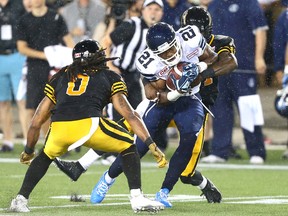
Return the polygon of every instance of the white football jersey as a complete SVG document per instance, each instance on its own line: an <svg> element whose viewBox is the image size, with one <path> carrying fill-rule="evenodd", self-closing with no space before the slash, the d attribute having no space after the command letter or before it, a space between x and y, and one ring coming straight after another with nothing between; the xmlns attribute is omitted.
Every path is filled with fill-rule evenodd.
<svg viewBox="0 0 288 216"><path fill-rule="evenodd" d="M199 30L196 26L189 26L181 28L176 32L176 36L181 46L182 52L182 56L180 62L198 63L199 59L198 57L202 55L206 46L206 42L204 37L202 35ZM150 81L155 81L160 79L167 80L168 74L169 76L170 67L165 64L148 48L146 48L136 62L136 66L138 70L144 77ZM194 87L192 90L194 94L198 92L200 87L200 83L199 85Z"/></svg>

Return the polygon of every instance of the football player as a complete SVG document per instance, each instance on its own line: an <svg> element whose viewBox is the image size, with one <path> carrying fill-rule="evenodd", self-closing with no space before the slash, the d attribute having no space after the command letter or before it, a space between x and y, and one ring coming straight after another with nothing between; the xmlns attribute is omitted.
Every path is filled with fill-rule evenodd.
<svg viewBox="0 0 288 216"><path fill-rule="evenodd" d="M165 23L159 23L149 28L146 38L148 48L142 52L136 63L139 70L149 83L149 91L147 91L147 84L144 85L147 98L151 100L148 107L143 115L143 119L152 137L156 137L164 131L173 118L180 133L180 142L170 161L168 170L160 191L156 195L156 200L160 201L167 207L172 207L172 205L167 199L169 193L173 188L182 173L185 169L188 163L195 168L201 152L204 132L204 109L199 96L200 83L191 87L191 83L195 80L200 73L204 77L206 74L207 65L211 64L217 59L217 55L207 43L197 27L188 25L175 32L171 26ZM111 186L115 179L122 171L118 157L94 188L91 195L91 202L98 203L104 199L106 193ZM173 80L177 90L167 91L166 84L166 80L171 70L169 69L180 62L189 62L189 64L182 67L182 77L178 80ZM212 183L198 172L202 176L202 181L197 183L200 188L206 196L208 191L211 193L216 192L218 196L208 202L221 202L221 194ZM141 158L148 150L140 139L136 137L136 143L137 149ZM190 173L194 174L194 169Z"/></svg>
<svg viewBox="0 0 288 216"><path fill-rule="evenodd" d="M212 22L210 14L207 11L200 7L190 7L183 15L181 21L183 29L178 30L183 34L181 38L186 38L190 35L194 35L193 32L194 28L188 25L196 25L206 39L213 47L218 54L219 54L217 60L199 75L201 80L205 83L201 89L203 97L203 101L206 106L213 105L215 98L217 95L217 88L216 77L230 72L237 67L237 61L234 55L235 49L233 39L225 36L218 36L212 35ZM160 191L156 195L156 200L160 201L167 207L171 207L172 205L167 199L169 193L173 188L179 177L183 183L199 187L202 191L209 203L216 203L221 202L222 196L221 194L211 181L204 177L199 171L195 170L199 157L201 151L204 132L202 127L193 147L192 146L193 152L190 161L185 164L186 168L182 163L189 151L183 154L179 148L181 148L181 130L180 133L180 143L178 148L171 159L168 170ZM165 106L165 107L156 108L161 110L153 114L156 109L148 109L145 114L144 121L152 136L156 136L163 127L165 129L170 120L165 109L170 109ZM142 63L140 66L140 71L148 71L148 76L143 75L150 81L156 78L150 74L151 68L149 68L149 64L153 64L153 60L149 60L149 56L156 59L159 58L148 51L141 56L138 63ZM145 148L138 139L136 143L140 156L145 153ZM145 92L147 97L149 92L150 99L153 99L155 91L150 87L148 92L145 84ZM115 177L117 176L117 172L113 172L113 163L106 176ZM182 119L175 119L179 130L183 126L182 122L186 122ZM159 124L159 118L156 116L165 116L163 122L162 127L157 126L157 121ZM177 58L177 53L176 53L169 58L173 60ZM182 54L191 57L189 50L186 55L184 48ZM180 99L186 99L182 96L174 103L175 106ZM155 76L163 74L164 70L158 70L160 72ZM158 93L158 97L161 101L162 92ZM178 106L181 107L181 105L185 104L182 100ZM212 89L212 94L205 94L205 90L210 93ZM181 166L185 168L185 169L181 174ZM95 190L97 194L97 184L92 194ZM185 43L182 41L181 46L183 47ZM152 45L147 41L148 47ZM155 65L161 65L158 61ZM102 197L98 196L100 202ZM147 66L147 70L143 69ZM117 160L116 158L115 164L117 164ZM167 62L168 64L172 62ZM149 116L154 116L150 118ZM177 158L177 156L182 158Z"/></svg>
<svg viewBox="0 0 288 216"><path fill-rule="evenodd" d="M212 34L212 20L211 16L209 12L203 8L199 6L195 6L190 8L185 11L181 17L181 26L192 25L196 25L200 30L207 42L218 54L218 58L216 62L207 71L208 74L211 68L212 68L214 71L212 75L205 79L201 76L202 83L200 91L203 103L208 107L211 107L214 103L216 99L218 94L218 90L217 86L218 82L218 76L224 75L232 71L237 68L237 60L235 57L235 46L233 38L228 36L220 35L216 35ZM205 130L206 128L205 135L206 135L203 146L203 152L206 157L210 154L209 138L210 140L209 134L212 125L211 118L208 119L208 114Z"/></svg>
<svg viewBox="0 0 288 216"><path fill-rule="evenodd" d="M218 54L217 61L212 64L207 70L199 74L202 83L200 92L204 104L208 107L213 104L218 92L217 87L217 81L216 76L222 75L230 72L237 67L237 61L234 55L235 49L233 39L228 37L222 36L212 35L212 22L210 14L207 11L200 7L191 7L185 12L183 14L181 18L181 25L184 27L188 25L195 25L198 27L205 38ZM201 174L201 173L194 169L197 163L188 163L191 165L187 166L187 170L181 174L181 179L183 183L191 184L197 186L206 181ZM77 180L84 170L79 162L69 162L61 161L57 163L58 167L68 175L72 179ZM221 202L221 195L217 189L210 182L201 190L209 203L217 202ZM145 90L145 94L148 99L154 99L158 92L147 79L143 78ZM110 183L115 181L109 181L109 187L111 187ZM159 97L163 96L162 91ZM103 194L103 198L100 202L104 199L105 194ZM165 97L161 99L165 102ZM155 140L157 140L157 136L156 134ZM94 161L93 158L91 164ZM193 170L195 170L194 175ZM106 191L108 191L108 186Z"/></svg>
<svg viewBox="0 0 288 216"><path fill-rule="evenodd" d="M123 170L127 178L130 191L130 201L133 211L149 211L156 212L165 207L159 202L153 201L143 196L141 188L140 169L140 160L134 142L133 136L115 122L101 117L103 108L111 101L116 109L127 121L137 136L143 140L151 151L157 161L161 161L164 165L167 163L164 155L157 147L146 128L141 118L132 108L127 99L127 90L121 76L107 69L106 62L116 58L106 58L105 52L100 46L98 42L91 40L85 40L77 43L73 50L73 63L63 68L56 74L52 78L45 88L45 97L39 105L30 125L28 133L27 144L24 151L21 155L20 162L26 164L30 164L25 176L23 183L17 196L11 202L10 210L17 212L29 212L28 203L29 195L37 184L45 174L54 158L63 155L69 150L74 149L82 145L105 152L117 152L122 159L122 163ZM35 154L34 148L38 140L41 126L51 115L51 123L50 130L47 136L44 148L36 158L31 162Z"/></svg>

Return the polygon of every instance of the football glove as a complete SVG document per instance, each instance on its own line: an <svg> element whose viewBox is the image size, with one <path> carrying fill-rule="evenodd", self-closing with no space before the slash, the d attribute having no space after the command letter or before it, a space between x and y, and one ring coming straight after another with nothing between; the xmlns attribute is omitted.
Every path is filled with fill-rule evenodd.
<svg viewBox="0 0 288 216"><path fill-rule="evenodd" d="M193 63L190 63L183 66L182 76L184 76L188 78L189 78L190 82L193 82L199 74L199 69L198 65Z"/></svg>
<svg viewBox="0 0 288 216"><path fill-rule="evenodd" d="M165 167L168 163L168 162L165 157L165 154L159 149L155 143L153 143L149 145L149 148L157 163L159 168L161 168Z"/></svg>
<svg viewBox="0 0 288 216"><path fill-rule="evenodd" d="M23 151L20 156L20 161L23 165L24 164L30 165L31 161L34 157L35 156L35 152L34 152L30 154L28 154L24 151Z"/></svg>
<svg viewBox="0 0 288 216"><path fill-rule="evenodd" d="M190 90L190 84L196 79L199 74L199 67L196 65L198 64L190 63L184 66L183 65L182 75L180 79L178 81L172 74L171 78L173 83L177 90L181 92L186 93Z"/></svg>

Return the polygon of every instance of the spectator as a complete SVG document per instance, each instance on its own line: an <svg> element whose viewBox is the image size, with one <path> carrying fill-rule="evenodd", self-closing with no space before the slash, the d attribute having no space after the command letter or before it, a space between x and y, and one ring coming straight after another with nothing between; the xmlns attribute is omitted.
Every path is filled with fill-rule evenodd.
<svg viewBox="0 0 288 216"><path fill-rule="evenodd" d="M44 52L44 48L50 45L55 45L59 44L63 41L67 46L72 48L74 44L72 37L69 35L68 30L63 18L55 11L48 8L45 4L45 0L31 0L31 12L21 17L17 31L17 47L20 53L27 56L27 88L26 107L28 119L31 119L38 105L44 96L43 91L51 69ZM45 134L49 126L47 122L43 127L43 131Z"/></svg>
<svg viewBox="0 0 288 216"><path fill-rule="evenodd" d="M282 85L283 89L287 88L288 84L288 0L282 0L282 4L285 8L285 10L279 16L275 25L274 34L273 48L274 52L274 69L276 73L276 77L279 85ZM286 150L283 154L283 159L288 159L288 150ZM288 140L287 142L287 149L288 147Z"/></svg>
<svg viewBox="0 0 288 216"><path fill-rule="evenodd" d="M3 144L0 151L3 152L8 152L13 150L14 146L13 140L12 113L12 100L16 98L18 87L21 77L21 71L25 61L25 56L21 55L18 51L16 45L16 40L15 35L17 22L18 22L20 17L25 13L25 9L23 5L22 0L0 0L0 25L1 29L0 46L0 60L1 64L0 69L0 84L1 88L0 95L0 115L3 133ZM23 113L23 108L24 108L22 100L16 100L18 106L19 116L22 128L22 133L25 134L25 113Z"/></svg>
<svg viewBox="0 0 288 216"><path fill-rule="evenodd" d="M279 85L282 85L282 80L285 64L285 48L287 44L288 38L288 0L282 0L282 3L284 7L285 5L285 10L281 13L277 20L275 24L274 33L273 47L274 55L274 71L276 72L275 76Z"/></svg>
<svg viewBox="0 0 288 216"><path fill-rule="evenodd" d="M165 16L163 16L162 21L171 25L172 25L176 32L180 27L180 18L183 12L191 6L186 0L164 0L164 12Z"/></svg>
<svg viewBox="0 0 288 216"><path fill-rule="evenodd" d="M213 120L213 130L214 136L211 144L212 146L211 155L205 157L200 161L210 163L221 162L225 162L228 158L231 147L234 116L233 109L233 101L238 106L242 130L243 131L246 145L250 158L250 163L255 164L263 164L266 157L266 153L261 126L264 122L260 99L257 93L257 74L264 74L266 70L266 65L264 59L264 54L266 43L266 31L268 28L263 12L257 0L232 0L228 1L222 0L214 0L209 4L208 9L212 16L214 34L220 34L227 35L234 38L237 50L236 55L238 62L238 69L227 75L219 77L219 95L213 108L213 112L215 116Z"/></svg>
<svg viewBox="0 0 288 216"><path fill-rule="evenodd" d="M106 9L103 3L99 0L75 0L65 6L60 10L62 15L67 23L68 29L73 38L75 43L88 38L92 38L95 30L96 26L105 19L105 15Z"/></svg>

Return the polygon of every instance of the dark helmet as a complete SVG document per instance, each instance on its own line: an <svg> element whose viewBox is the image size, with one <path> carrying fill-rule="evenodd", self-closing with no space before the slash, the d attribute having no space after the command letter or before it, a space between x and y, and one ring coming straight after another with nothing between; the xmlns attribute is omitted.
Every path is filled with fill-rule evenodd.
<svg viewBox="0 0 288 216"><path fill-rule="evenodd" d="M149 28L146 37L146 42L149 49L156 55L166 64L171 66L176 64L180 61L182 53L180 43L176 36L174 29L169 24L162 22L160 22L155 24ZM163 59L158 55L162 53L173 47L174 45L177 51L171 58L167 59Z"/></svg>
<svg viewBox="0 0 288 216"><path fill-rule="evenodd" d="M73 61L80 58L82 59L89 58L98 53L99 57L105 56L105 53L98 42L94 40L90 39L85 39L87 40L83 40L77 43L73 49L72 55L73 59Z"/></svg>
<svg viewBox="0 0 288 216"><path fill-rule="evenodd" d="M276 110L279 115L283 117L288 118L288 87L282 89L277 91L275 100L274 105Z"/></svg>
<svg viewBox="0 0 288 216"><path fill-rule="evenodd" d="M210 13L203 8L199 6L195 6L188 8L181 16L181 27L183 27L187 25L193 25L197 26L202 34L205 38L207 40L209 39L212 33L212 19Z"/></svg>

